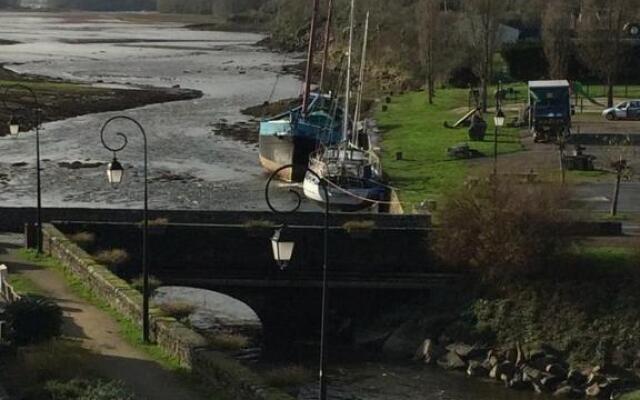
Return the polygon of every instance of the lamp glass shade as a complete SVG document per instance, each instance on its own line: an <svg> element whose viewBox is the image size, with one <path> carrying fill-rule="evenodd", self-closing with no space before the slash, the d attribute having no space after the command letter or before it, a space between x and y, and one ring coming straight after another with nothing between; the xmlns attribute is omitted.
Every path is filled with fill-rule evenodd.
<svg viewBox="0 0 640 400"><path fill-rule="evenodd" d="M292 258L295 245L295 242L283 240L282 229L276 231L271 239L273 254L275 260L282 268L286 267Z"/></svg>
<svg viewBox="0 0 640 400"><path fill-rule="evenodd" d="M504 114L500 109L494 118L494 122L496 127L503 127L505 122L505 116Z"/></svg>
<svg viewBox="0 0 640 400"><path fill-rule="evenodd" d="M122 166L116 158L108 165L107 174L108 180L110 184L114 186L118 186L122 181L124 174L124 170Z"/></svg>
<svg viewBox="0 0 640 400"><path fill-rule="evenodd" d="M20 128L19 124L15 122L11 121L9 124L9 129L10 133L12 136L16 136L19 134Z"/></svg>

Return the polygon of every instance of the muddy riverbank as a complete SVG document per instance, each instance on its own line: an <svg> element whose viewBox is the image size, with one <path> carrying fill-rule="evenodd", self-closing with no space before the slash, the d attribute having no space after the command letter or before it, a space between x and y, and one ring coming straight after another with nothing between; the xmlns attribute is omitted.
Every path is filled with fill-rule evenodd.
<svg viewBox="0 0 640 400"><path fill-rule="evenodd" d="M18 88L13 85L23 85L32 89L37 97L42 114L42 123L61 120L94 113L126 110L151 104L198 99L204 94L199 90L185 89L177 87L167 88L127 85L131 88L113 88L103 82L96 82L96 84L86 84L63 80L52 80L42 76L16 73L0 65L0 80L4 106L0 111L0 121L8 121L11 117L12 110L19 110L24 107L31 107L33 100L26 89ZM8 124L0 124L0 137L8 134Z"/></svg>

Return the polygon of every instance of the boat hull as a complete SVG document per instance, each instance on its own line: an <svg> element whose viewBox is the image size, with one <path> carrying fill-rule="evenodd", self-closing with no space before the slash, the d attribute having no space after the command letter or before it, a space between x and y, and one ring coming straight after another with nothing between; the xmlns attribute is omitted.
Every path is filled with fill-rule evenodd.
<svg viewBox="0 0 640 400"><path fill-rule="evenodd" d="M272 173L286 165L293 165L292 169L281 171L279 178L286 181L293 182L302 182L304 178L309 161L309 156L319 147L319 142L309 137L287 135L283 136L269 135L261 135L259 140L260 154L260 162L263 168L270 173Z"/></svg>
<svg viewBox="0 0 640 400"><path fill-rule="evenodd" d="M367 209L377 205L379 201L385 201L384 187L373 185L367 187L346 187L339 189L335 186L329 185L327 189L329 196L329 205L332 210L351 212L359 211ZM326 203L325 191L320 187L318 179L311 174L307 174L303 182L303 190L306 197L316 203L324 207Z"/></svg>

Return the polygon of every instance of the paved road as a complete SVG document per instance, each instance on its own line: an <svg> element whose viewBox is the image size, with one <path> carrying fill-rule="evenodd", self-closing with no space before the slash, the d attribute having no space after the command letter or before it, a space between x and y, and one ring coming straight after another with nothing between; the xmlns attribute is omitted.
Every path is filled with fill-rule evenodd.
<svg viewBox="0 0 640 400"><path fill-rule="evenodd" d="M0 263L8 265L10 273L22 274L51 297L63 308L65 320L63 331L64 336L79 341L83 347L91 351L92 355L89 361L90 368L105 378L122 381L132 390L139 399L158 400L197 400L206 398L185 385L171 372L165 369L142 352L129 344L119 336L119 326L108 314L89 304L72 293L66 282L59 273L23 261L16 254L22 242L22 236L13 234L0 234Z"/></svg>

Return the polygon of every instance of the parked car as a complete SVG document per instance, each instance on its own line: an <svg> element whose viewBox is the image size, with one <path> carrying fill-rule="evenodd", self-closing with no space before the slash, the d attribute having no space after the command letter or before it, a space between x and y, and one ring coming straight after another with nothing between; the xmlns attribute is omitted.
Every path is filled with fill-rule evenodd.
<svg viewBox="0 0 640 400"><path fill-rule="evenodd" d="M630 101L626 101L617 105L615 107L604 110L602 114L606 119L610 121L617 120L640 120L640 100L632 100Z"/></svg>

